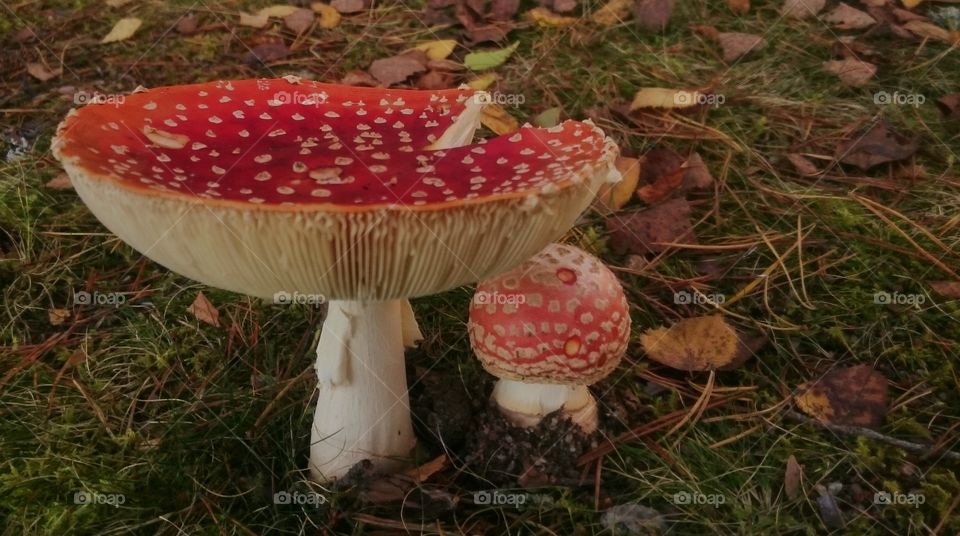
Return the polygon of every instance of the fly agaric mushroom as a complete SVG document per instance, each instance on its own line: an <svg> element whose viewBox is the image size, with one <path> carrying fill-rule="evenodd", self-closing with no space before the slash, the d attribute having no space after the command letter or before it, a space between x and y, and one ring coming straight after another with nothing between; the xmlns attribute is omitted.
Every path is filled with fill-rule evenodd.
<svg viewBox="0 0 960 536"><path fill-rule="evenodd" d="M534 426L547 414L560 409L588 434L597 428L597 404L586 387L605 377L619 364L627 348L631 321L623 289L616 277L599 259L575 247L561 244L550 244L538 254L514 269L479 284L470 308L468 329L472 347L486 370L499 378L492 395L502 413L514 424L525 427Z"/></svg>
<svg viewBox="0 0 960 536"><path fill-rule="evenodd" d="M352 87L288 79L226 81L136 91L117 106L95 105L72 111L59 127L52 147L85 203L106 227L136 249L174 271L211 286L265 298L284 292L319 293L330 303L317 351L319 400L312 429L310 468L316 480L335 479L366 458L385 471L390 469L414 447L402 346L419 336L407 298L436 293L509 269L567 230L589 202L601 182L615 178L616 145L592 124L571 121L547 130L526 127L515 133L469 146L484 100L471 90L418 91Z"/></svg>

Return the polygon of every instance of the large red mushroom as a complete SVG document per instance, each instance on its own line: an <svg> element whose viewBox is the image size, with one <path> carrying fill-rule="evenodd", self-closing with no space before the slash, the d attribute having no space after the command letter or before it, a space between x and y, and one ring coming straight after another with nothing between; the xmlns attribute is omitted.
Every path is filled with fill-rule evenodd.
<svg viewBox="0 0 960 536"><path fill-rule="evenodd" d="M615 145L593 124L569 121L551 129L523 128L519 132L470 145L484 100L471 90L414 91L348 87L287 78L230 81L160 88L133 93L119 105L93 105L71 112L60 126L52 147L84 202L109 229L146 256L183 275L212 286L265 298L292 292L318 294L330 302L317 353L319 398L312 431L310 470L319 481L339 477L357 462L367 458L386 470L414 446L403 360L403 344L418 337L407 298L435 293L508 270L566 231L589 203L599 185L614 176Z"/></svg>

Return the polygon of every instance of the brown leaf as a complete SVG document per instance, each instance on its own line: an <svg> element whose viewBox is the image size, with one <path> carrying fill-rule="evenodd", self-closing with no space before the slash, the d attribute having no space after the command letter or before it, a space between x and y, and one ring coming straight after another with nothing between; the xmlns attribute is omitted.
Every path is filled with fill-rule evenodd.
<svg viewBox="0 0 960 536"><path fill-rule="evenodd" d="M786 157L801 175L808 176L818 175L819 171L818 168L808 159L800 154L792 153L788 153Z"/></svg>
<svg viewBox="0 0 960 536"><path fill-rule="evenodd" d="M73 189L72 183L69 177L66 173L61 173L56 176L45 184L46 187L57 190L64 190Z"/></svg>
<svg viewBox="0 0 960 536"><path fill-rule="evenodd" d="M376 79L366 71L360 70L354 70L349 72L341 79L341 83L345 85L357 86L376 87L380 85Z"/></svg>
<svg viewBox="0 0 960 536"><path fill-rule="evenodd" d="M592 20L596 23L605 26L611 26L620 23L628 18L631 10L632 0L609 0L603 6L592 14Z"/></svg>
<svg viewBox="0 0 960 536"><path fill-rule="evenodd" d="M636 25L641 31L648 32L663 32L668 24L672 14L673 4L672 0L637 0L634 6L634 16Z"/></svg>
<svg viewBox="0 0 960 536"><path fill-rule="evenodd" d="M723 50L723 57L725 62L732 62L752 52L765 48L767 44L766 40L759 36L746 33L731 32L717 34L717 40Z"/></svg>
<svg viewBox="0 0 960 536"><path fill-rule="evenodd" d="M301 34L310 29L313 24L315 18L314 13L311 9L300 8L283 18L284 25L289 29L297 34Z"/></svg>
<svg viewBox="0 0 960 536"><path fill-rule="evenodd" d="M14 36L14 40L18 43L25 43L33 40L37 38L37 34L33 28L29 26L26 26L17 31Z"/></svg>
<svg viewBox="0 0 960 536"><path fill-rule="evenodd" d="M643 255L661 252L669 248L668 243L698 243L690 219L691 209L687 201L682 198L676 198L643 210L611 216L606 221L606 226L610 235L610 248L618 254L628 253Z"/></svg>
<svg viewBox="0 0 960 536"><path fill-rule="evenodd" d="M189 306L188 311L192 314L199 320L215 327L220 327L219 318L219 312L217 309L201 291L197 295L193 303Z"/></svg>
<svg viewBox="0 0 960 536"><path fill-rule="evenodd" d="M433 475L444 468L446 466L448 459L446 454L442 454L432 460L427 462L420 466L406 471L402 474L410 478L416 482L425 482Z"/></svg>
<svg viewBox="0 0 960 536"><path fill-rule="evenodd" d="M289 55L290 51L284 43L263 43L255 47L246 54L244 58L244 63L252 67L257 67L261 64L266 64L283 58Z"/></svg>
<svg viewBox="0 0 960 536"><path fill-rule="evenodd" d="M62 68L58 68L53 70L49 69L45 64L32 62L26 64L26 69L29 74L42 82L45 82L62 74Z"/></svg>
<svg viewBox="0 0 960 536"><path fill-rule="evenodd" d="M935 281L929 283L932 289L938 294L944 297L957 300L960 300L960 281Z"/></svg>
<svg viewBox="0 0 960 536"><path fill-rule="evenodd" d="M728 7L735 13L740 14L744 14L748 12L750 8L750 0L726 0Z"/></svg>
<svg viewBox="0 0 960 536"><path fill-rule="evenodd" d="M69 319L71 315L71 311L68 309L64 309L52 308L48 310L48 320L51 325L56 326L62 325L65 321Z"/></svg>
<svg viewBox="0 0 960 536"><path fill-rule="evenodd" d="M802 19L814 16L822 10L826 4L826 0L785 0L781 10L782 15L789 18Z"/></svg>
<svg viewBox="0 0 960 536"><path fill-rule="evenodd" d="M183 35L190 35L196 32L198 27L198 20L194 15L190 14L180 18L177 22L175 28L177 32Z"/></svg>
<svg viewBox="0 0 960 536"><path fill-rule="evenodd" d="M686 171L684 174L682 190L703 189L710 188L714 182L714 178L698 153L692 153L683 166Z"/></svg>
<svg viewBox="0 0 960 536"><path fill-rule="evenodd" d="M668 328L661 327L647 330L640 335L640 342L648 357L660 363L676 369L688 371L701 371L717 369L728 365L738 355L740 340L735 330L719 315L706 316L683 319Z"/></svg>
<svg viewBox="0 0 960 536"><path fill-rule="evenodd" d="M882 424L887 410L887 391L888 383L885 377L867 364L850 367L832 369L816 381L802 384L794 398L799 408L812 417L824 423L868 427L876 427Z"/></svg>
<svg viewBox="0 0 960 536"><path fill-rule="evenodd" d="M876 73L877 67L871 63L852 58L847 59L824 62L824 68L828 71L838 76L843 83L849 86L858 87L867 83Z"/></svg>
<svg viewBox="0 0 960 536"><path fill-rule="evenodd" d="M636 192L638 197L648 204L654 204L665 199L678 192L687 171L680 166L673 171L657 177L653 182L642 185Z"/></svg>
<svg viewBox="0 0 960 536"><path fill-rule="evenodd" d="M498 135L508 134L519 130L520 126L519 122L503 108L496 104L489 104L482 109L480 118L481 124Z"/></svg>
<svg viewBox="0 0 960 536"><path fill-rule="evenodd" d="M940 97L935 103L944 118L956 120L960 119L960 93L952 93Z"/></svg>
<svg viewBox="0 0 960 536"><path fill-rule="evenodd" d="M492 0L489 15L491 19L498 21L507 21L513 18L516 14L520 4L519 0Z"/></svg>
<svg viewBox="0 0 960 536"><path fill-rule="evenodd" d="M345 14L356 13L361 11L365 8L365 4L364 0L332 0L329 4L340 13Z"/></svg>
<svg viewBox="0 0 960 536"><path fill-rule="evenodd" d="M954 44L960 41L956 35L947 30L927 21L917 20L913 20L905 23L903 27L910 32L920 37L934 40L949 44Z"/></svg>
<svg viewBox="0 0 960 536"><path fill-rule="evenodd" d="M450 72L433 69L431 69L419 77L416 83L416 87L420 89L430 90L445 89L453 87L454 76Z"/></svg>
<svg viewBox="0 0 960 536"><path fill-rule="evenodd" d="M392 57L375 60L371 65L369 69L370 74L385 86L396 84L404 81L413 75L419 73L426 71L427 57L422 51L413 51Z"/></svg>
<svg viewBox="0 0 960 536"><path fill-rule="evenodd" d="M906 159L913 155L918 147L917 141L909 138L891 129L884 119L874 125L865 135L844 141L838 145L835 155L836 159L844 163L854 165L865 171L879 164Z"/></svg>
<svg viewBox="0 0 960 536"><path fill-rule="evenodd" d="M796 499L799 495L802 476L802 467L797 461L795 456L791 454L788 459L786 465L784 477L784 486L787 497L791 500Z"/></svg>
<svg viewBox="0 0 960 536"><path fill-rule="evenodd" d="M823 20L832 26L842 30L850 30L863 29L871 26L877 23L875 19L867 13L842 2L822 18Z"/></svg>

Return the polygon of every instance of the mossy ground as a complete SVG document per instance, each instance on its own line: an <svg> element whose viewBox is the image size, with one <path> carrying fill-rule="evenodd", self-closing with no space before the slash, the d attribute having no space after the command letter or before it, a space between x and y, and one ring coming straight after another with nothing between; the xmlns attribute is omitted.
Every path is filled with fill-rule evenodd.
<svg viewBox="0 0 960 536"><path fill-rule="evenodd" d="M266 33L235 25L237 11L263 2L146 2L115 9L79 0L3 4L3 134L24 135L31 145L26 157L0 163L0 288L0 524L3 534L342 534L410 532L453 534L589 534L602 532L601 509L634 501L662 512L671 534L920 534L960 532L958 464L936 457L923 458L875 441L832 433L784 418L785 402L800 384L835 366L871 363L891 381L891 408L881 433L956 449L960 408L960 303L931 294L927 281L952 278L930 262L921 249L955 269L959 266L960 183L956 168L959 127L943 122L931 101L960 87L960 56L945 45L878 35L865 40L878 51L878 76L862 89L845 88L821 68L837 35L817 21L780 20L777 2L756 2L748 15L736 16L722 2L680 3L664 35L637 34L630 22L605 29L585 22L564 30L523 25L511 34L521 47L499 73L498 91L523 95L526 103L509 111L522 120L557 105L571 118L591 117L633 155L661 145L699 151L717 179L716 191L694 196L698 239L711 249L675 251L638 270L617 269L630 297L636 331L711 311L707 306L674 305L672 292L684 288L705 257L722 266L723 275L703 288L729 297L724 309L739 328L764 334L769 343L740 370L718 373L716 394L730 399L670 437L660 430L639 441L623 442L596 467L586 467L589 484L538 489L553 499L548 505L519 508L471 504L472 492L483 489L483 475L445 470L444 489L460 501L435 519L394 504L363 503L348 489L324 492L329 501L323 508L274 505L270 494L303 485L312 409L311 349L322 314L314 308L277 306L195 284L147 260L106 231L72 193L43 187L60 169L48 151L50 135L73 101L56 90L63 85L120 93L144 86L295 73L329 81L425 39L460 37L460 27L426 29L418 20L420 4L385 3L330 30L315 30L288 59L251 69L240 61L248 49L266 38L294 40L278 26ZM489 384L470 352L464 326L471 289L464 288L413 301L427 340L409 366L462 386L480 400ZM707 378L673 372L645 360L635 343L619 371L594 389L609 412L625 399L643 411L620 413L606 432L611 435L693 404ZM880 116L922 140L915 161L926 173L920 180L901 177L898 166L881 166L867 173L836 166L821 180L801 177L783 157L788 151L831 157L838 140ZM643 133L610 109L641 87L711 87L726 103L689 122L708 125L713 137ZM763 35L771 45L748 61L724 65L715 45L689 30L689 23ZM567 237L619 268L627 261L608 252L602 217L592 212ZM830 529L820 520L815 484L844 483L838 501L849 521L845 529ZM120 16L139 16L145 24L132 40L106 46L97 42ZM200 289L219 307L224 328L201 324L185 311ZM119 307L72 307L74 291L125 292L126 302ZM188 10L225 27L186 37L166 31ZM920 507L874 505L874 491L921 492L926 500ZM791 454L803 465L802 495L791 501L783 491L784 467ZM922 106L876 106L872 94L882 90L925 95ZM25 73L23 62L42 60L55 65L64 58L63 76L41 83ZM75 504L74 493L122 493L128 500L121 506ZM924 295L919 306L874 304L879 291ZM678 492L724 496L720 506L675 504ZM41 42L17 45L12 33L28 24L37 29ZM47 311L69 307L73 315L65 324L51 325ZM677 387L660 394L646 388L654 376Z"/></svg>

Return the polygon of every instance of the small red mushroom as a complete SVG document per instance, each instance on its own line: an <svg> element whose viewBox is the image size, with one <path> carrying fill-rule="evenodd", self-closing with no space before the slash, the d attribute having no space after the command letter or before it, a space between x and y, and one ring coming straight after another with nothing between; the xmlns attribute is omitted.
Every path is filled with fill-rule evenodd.
<svg viewBox="0 0 960 536"><path fill-rule="evenodd" d="M499 378L492 395L503 415L519 426L535 426L546 414L561 409L587 433L597 428L597 409L594 399L586 387L607 376L620 362L627 348L631 321L623 289L616 277L599 259L575 247L561 244L552 244L516 268L479 284L470 308L468 329L473 349L487 371Z"/></svg>

